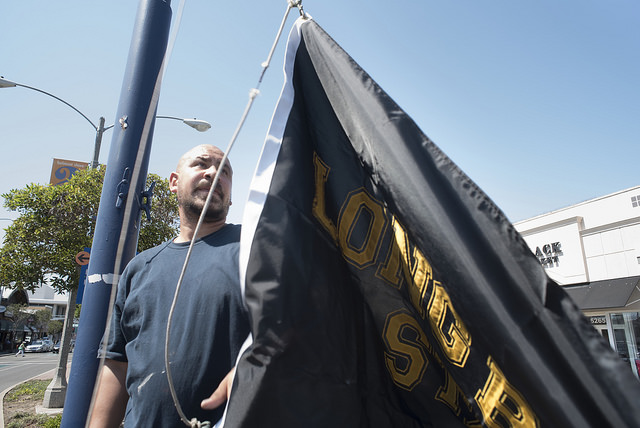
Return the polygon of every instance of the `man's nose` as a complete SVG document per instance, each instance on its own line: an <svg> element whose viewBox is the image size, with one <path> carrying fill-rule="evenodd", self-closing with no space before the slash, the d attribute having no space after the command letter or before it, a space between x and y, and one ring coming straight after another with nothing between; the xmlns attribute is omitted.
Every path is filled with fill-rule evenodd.
<svg viewBox="0 0 640 428"><path fill-rule="evenodd" d="M217 169L215 165L213 165L211 166L205 170L205 175L208 177L214 178L217 171Z"/></svg>

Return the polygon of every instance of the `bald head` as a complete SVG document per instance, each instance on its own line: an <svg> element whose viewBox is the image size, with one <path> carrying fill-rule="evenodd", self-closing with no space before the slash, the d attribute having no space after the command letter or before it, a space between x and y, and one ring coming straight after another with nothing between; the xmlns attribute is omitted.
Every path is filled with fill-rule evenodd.
<svg viewBox="0 0 640 428"><path fill-rule="evenodd" d="M175 171L179 172L189 160L197 157L204 154L208 154L215 155L220 157L220 160L224 156L224 152L216 146L207 144L201 144L203 145L196 146L191 149L184 154L182 156L179 160ZM228 158L225 162L230 169L231 167L230 162Z"/></svg>

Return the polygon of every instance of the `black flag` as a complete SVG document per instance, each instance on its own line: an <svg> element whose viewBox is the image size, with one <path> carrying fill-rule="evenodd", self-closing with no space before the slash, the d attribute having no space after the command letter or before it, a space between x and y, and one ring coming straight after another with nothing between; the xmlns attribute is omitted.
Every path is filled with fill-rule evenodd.
<svg viewBox="0 0 640 428"><path fill-rule="evenodd" d="M244 217L241 263L245 265L245 293L252 320L253 342L240 358L224 425L229 427L640 427L640 385L558 285L552 282L518 233L491 200L439 149L393 101L313 20L299 19L290 35L285 64L285 83L264 147Z"/></svg>

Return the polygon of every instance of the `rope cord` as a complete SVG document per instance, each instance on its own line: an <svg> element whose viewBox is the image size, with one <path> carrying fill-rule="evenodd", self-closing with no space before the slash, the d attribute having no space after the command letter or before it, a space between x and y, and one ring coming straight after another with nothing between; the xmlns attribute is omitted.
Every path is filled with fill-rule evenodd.
<svg viewBox="0 0 640 428"><path fill-rule="evenodd" d="M249 99L238 125L228 144L216 173L208 194L202 211L193 234L177 284L172 303L170 309L167 322L164 358L165 356L165 368L170 389L174 404L182 420L186 426L194 428L201 427L209 427L210 423L207 421L201 423L195 418L188 420L184 414L180 405L173 383L169 361L170 333L174 311L177 303L177 299L180 291L192 251L193 246L207 212L208 207L216 187L219 180L219 176L224 166L230 152L244 124L255 99L259 93L259 87L267 68L268 68L281 35L289 13L292 7L297 7L300 11L301 16L306 16L301 5L301 0L288 0L288 5L275 39L267 58L262 64L262 70L260 74L256 88L252 88L249 92Z"/></svg>
<svg viewBox="0 0 640 428"><path fill-rule="evenodd" d="M306 16L302 8L301 0L288 0L288 7L285 13L280 26L273 44L266 60L261 64L263 68L259 78L256 86L256 90L258 89L262 81L264 75L266 71L269 66L279 40L283 31L288 15L292 7L297 7L300 11L301 16Z"/></svg>

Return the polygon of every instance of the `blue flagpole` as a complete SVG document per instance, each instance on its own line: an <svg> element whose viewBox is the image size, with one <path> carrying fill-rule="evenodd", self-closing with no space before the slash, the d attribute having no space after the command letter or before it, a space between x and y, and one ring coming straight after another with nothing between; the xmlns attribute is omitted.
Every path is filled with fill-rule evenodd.
<svg viewBox="0 0 640 428"><path fill-rule="evenodd" d="M107 321L111 292L117 278L128 261L135 255L137 243L140 218L140 196L144 188L148 166L156 104L153 99L156 82L159 78L167 45L171 19L170 1L154 0L140 0L127 63L100 202L83 300L81 314L65 401L61 427L72 428L85 426L99 367L98 352ZM128 198L134 198L132 215L125 215ZM134 172L137 156L140 173ZM122 259L116 260L119 247ZM146 119L151 121L144 132ZM153 109L153 115L149 115L149 109Z"/></svg>

